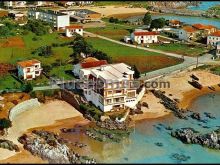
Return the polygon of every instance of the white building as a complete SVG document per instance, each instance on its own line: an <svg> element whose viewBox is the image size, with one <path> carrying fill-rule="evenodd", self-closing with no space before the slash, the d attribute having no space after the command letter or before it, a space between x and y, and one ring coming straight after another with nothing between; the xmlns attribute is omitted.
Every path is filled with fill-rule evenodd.
<svg viewBox="0 0 220 165"><path fill-rule="evenodd" d="M25 80L31 80L41 75L43 69L41 67L41 62L37 60L33 59L34 60L29 60L25 61L17 62L18 76L23 78Z"/></svg>
<svg viewBox="0 0 220 165"><path fill-rule="evenodd" d="M197 32L198 33L200 32L196 29L190 26L187 26L183 27L183 28L179 30L179 32L178 36L180 40L189 41L195 39L196 39Z"/></svg>
<svg viewBox="0 0 220 165"><path fill-rule="evenodd" d="M144 87L138 95L137 91L137 87L133 85L134 83L133 78L134 72L131 67L123 63L118 63L116 64L112 64L102 65L98 67L83 69L80 70L80 79L88 80L93 83L97 84L93 86L87 86L84 82L84 86L82 87L84 95L87 101L91 101L94 105L100 109L105 112L113 110L119 108L123 108L127 107L135 109L136 105L141 98L142 98L144 94L145 89Z"/></svg>
<svg viewBox="0 0 220 165"><path fill-rule="evenodd" d="M99 60L93 57L90 57L86 58L79 63L73 66L73 70L72 71L74 75L78 77L80 74L80 69L84 69L88 68L97 67L99 66L108 64L106 60Z"/></svg>
<svg viewBox="0 0 220 165"><path fill-rule="evenodd" d="M136 31L132 33L130 39L131 37L132 42L137 42L139 44L153 43L157 43L158 41L158 33L156 32L151 32L144 30L139 30L137 31Z"/></svg>
<svg viewBox="0 0 220 165"><path fill-rule="evenodd" d="M52 23L54 27L58 28L56 29L62 28L66 28L64 27L69 26L70 22L70 18L69 15L56 11L50 10L33 9L32 9L28 11L28 17L33 19L37 19L50 23Z"/></svg>
<svg viewBox="0 0 220 165"><path fill-rule="evenodd" d="M4 7L11 8L19 8L26 7L26 1L4 1L4 5L3 3Z"/></svg>
<svg viewBox="0 0 220 165"><path fill-rule="evenodd" d="M71 37L74 36L75 32L76 33L82 36L83 36L83 26L77 25L72 25L70 26L66 26L65 29L65 33L67 37Z"/></svg>
<svg viewBox="0 0 220 165"><path fill-rule="evenodd" d="M209 45L209 44L213 46L216 46L217 43L220 42L220 30L218 31L217 31L211 34L207 37L207 45Z"/></svg>

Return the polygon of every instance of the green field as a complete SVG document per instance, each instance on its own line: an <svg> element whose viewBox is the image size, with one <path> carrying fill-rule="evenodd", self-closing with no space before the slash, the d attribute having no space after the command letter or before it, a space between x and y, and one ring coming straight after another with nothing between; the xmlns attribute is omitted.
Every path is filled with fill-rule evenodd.
<svg viewBox="0 0 220 165"><path fill-rule="evenodd" d="M142 73L162 68L181 63L183 61L180 59L175 58L171 57L168 57L158 53L150 52L143 50L138 49L125 46L117 44L112 42L97 38L86 38L86 41L92 45L93 47L106 53L113 58L113 62L122 62L126 63L130 65L136 65L137 67Z"/></svg>
<svg viewBox="0 0 220 165"><path fill-rule="evenodd" d="M206 49L204 47L194 46L196 47L185 44L177 43L172 43L170 44L152 44L151 43L150 48L161 50L163 51L170 52L180 54L188 56L198 56L204 53L205 51L206 53Z"/></svg>
<svg viewBox="0 0 220 165"><path fill-rule="evenodd" d="M9 89L20 89L21 85L22 84L18 81L12 76L8 74L9 75L1 76L0 79L0 90Z"/></svg>
<svg viewBox="0 0 220 165"><path fill-rule="evenodd" d="M48 57L39 57L41 56L31 54L31 52L40 47L41 46L50 45L53 43L62 43L67 42L66 40L59 37L58 33L54 33L41 36L37 37L40 38L39 40L35 41L32 40L35 35L32 33L30 33L28 34L20 37L22 38L25 45L23 48L13 47L0 47L0 62L16 64L16 63L18 60L22 60L33 59L33 58L37 59L41 61L43 65L48 63L50 64L56 61L56 59L59 59L63 61L64 62L68 59L70 54L73 52L72 48L67 47L56 47L51 50L55 53L52 56Z"/></svg>
<svg viewBox="0 0 220 165"><path fill-rule="evenodd" d="M58 79L70 80L74 79L74 77L71 73L73 68L73 65L71 64L69 64L64 66L52 67L54 68L50 71L49 75L55 77L60 78Z"/></svg>
<svg viewBox="0 0 220 165"><path fill-rule="evenodd" d="M124 25L120 25L111 23L106 23L106 27L90 28L84 29L87 31L94 33L98 35L100 35L116 40L120 41L121 40L125 37L123 36L130 35L130 31L134 29L135 28Z"/></svg>

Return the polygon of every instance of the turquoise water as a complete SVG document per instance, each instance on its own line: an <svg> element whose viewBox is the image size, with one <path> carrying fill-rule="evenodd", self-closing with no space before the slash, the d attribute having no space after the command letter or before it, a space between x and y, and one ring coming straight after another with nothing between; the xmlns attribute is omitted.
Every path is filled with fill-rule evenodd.
<svg viewBox="0 0 220 165"><path fill-rule="evenodd" d="M200 112L202 119L208 120L206 124L193 119L183 120L177 118L172 115L159 119L151 120L144 120L140 122L136 123L134 130L128 138L123 139L123 141L119 143L115 143L99 142L95 140L89 138L85 135L76 130L76 133L72 133L63 135L64 137L73 141L79 141L83 143L88 144L88 147L81 149L87 153L85 154L96 158L99 162L108 163L220 163L220 151L218 151L202 147L202 146L194 144L185 144L178 140L170 136L170 131L165 129L166 126L171 126L172 128L176 128L191 127L203 133L206 133L216 129L220 126L220 93L214 94L208 94L200 97L195 100L192 105L189 109L195 111ZM187 156L191 158L184 162L179 161L171 157L174 153L181 154ZM209 119L205 117L204 112L209 112L217 118L215 119ZM154 144L159 142L164 145L160 147ZM203 128L203 126L207 126L211 128Z"/></svg>
<svg viewBox="0 0 220 165"><path fill-rule="evenodd" d="M202 3L198 6L189 6L188 9L195 10L207 10L211 7L216 6L214 5L219 5L220 3L219 1L205 1L201 2Z"/></svg>
<svg viewBox="0 0 220 165"><path fill-rule="evenodd" d="M154 19L162 17L166 19L177 19L186 24L193 24L197 23L208 24L216 26L218 28L220 28L220 19L218 18L213 18L197 17L183 16L168 14L154 14L156 15L152 15L152 19ZM197 7L190 7L190 9L195 10L207 10L208 8L213 6L217 4L220 4L220 1L211 1L207 2L203 2ZM144 15L139 15L141 16L136 16L128 18L127 20L131 21L135 21L144 17Z"/></svg>
<svg viewBox="0 0 220 165"><path fill-rule="evenodd" d="M220 151L211 150L211 149L204 148L198 145L190 145L184 144L178 140L170 136L170 131L168 131L158 124L160 123L166 126L170 126L174 128L191 127L201 132L205 133L218 128L217 126L220 126L220 93L218 94L210 94L203 96L199 97L196 101L194 101L190 109L201 113L203 119L207 119L208 122L205 124L196 120L191 119L187 120L181 120L173 116L164 119L149 121L144 121L140 123L136 124L136 128L134 133L130 137L130 142L128 145L125 141L125 144L121 145L121 154L116 158L109 159L110 162L114 163L118 162L123 163L181 163L181 162L177 160L171 158L171 155L176 153L180 154L184 154L186 156L190 156L190 159L182 163L219 163L220 161ZM203 112L211 112L217 119L209 119L204 116ZM164 145L160 148L153 143L159 142ZM201 126L208 126L211 128L204 128Z"/></svg>

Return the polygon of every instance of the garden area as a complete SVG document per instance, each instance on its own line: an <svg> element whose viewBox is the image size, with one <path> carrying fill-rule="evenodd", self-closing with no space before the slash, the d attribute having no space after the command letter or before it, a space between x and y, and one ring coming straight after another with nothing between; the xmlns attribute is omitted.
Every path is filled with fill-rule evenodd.
<svg viewBox="0 0 220 165"><path fill-rule="evenodd" d="M163 51L175 53L187 56L199 56L206 52L207 51L205 47L203 46L199 46L179 43L172 43L170 44L152 44L151 43L150 48L161 50Z"/></svg>
<svg viewBox="0 0 220 165"><path fill-rule="evenodd" d="M89 37L91 38L86 38L86 41L90 44L95 48L109 55L112 59L114 63L124 62L125 63L132 66L135 65L141 73L143 73L170 66L178 64L182 62L183 62L182 59L175 58L173 57L169 57L162 54L147 51L129 47L121 45L105 40L97 38L93 38Z"/></svg>

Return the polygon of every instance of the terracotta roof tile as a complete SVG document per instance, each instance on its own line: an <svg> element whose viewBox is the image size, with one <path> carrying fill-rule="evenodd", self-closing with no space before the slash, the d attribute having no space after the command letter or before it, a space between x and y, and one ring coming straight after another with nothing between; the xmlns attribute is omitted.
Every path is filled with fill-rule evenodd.
<svg viewBox="0 0 220 165"><path fill-rule="evenodd" d="M215 32L211 34L209 35L211 36L215 36L220 37L220 30L219 30Z"/></svg>
<svg viewBox="0 0 220 165"><path fill-rule="evenodd" d="M33 65L41 62L35 59L32 60L29 60L25 61L17 62L17 65L21 66L22 68L34 66Z"/></svg>
<svg viewBox="0 0 220 165"><path fill-rule="evenodd" d="M82 29L83 27L84 26L76 25L69 25L71 26L66 26L66 29Z"/></svg>
<svg viewBox="0 0 220 165"><path fill-rule="evenodd" d="M99 61L95 61L91 62L81 63L81 67L84 68L98 67L99 66L108 64L106 60L101 60Z"/></svg>
<svg viewBox="0 0 220 165"><path fill-rule="evenodd" d="M186 26L181 29L185 30L187 32L194 32L198 31L194 28L190 26Z"/></svg>
<svg viewBox="0 0 220 165"><path fill-rule="evenodd" d="M134 35L137 36L151 35L158 35L158 33L156 32L134 32Z"/></svg>
<svg viewBox="0 0 220 165"><path fill-rule="evenodd" d="M208 25L200 24L193 24L192 26L195 28L200 30L209 29L216 28L212 25Z"/></svg>

